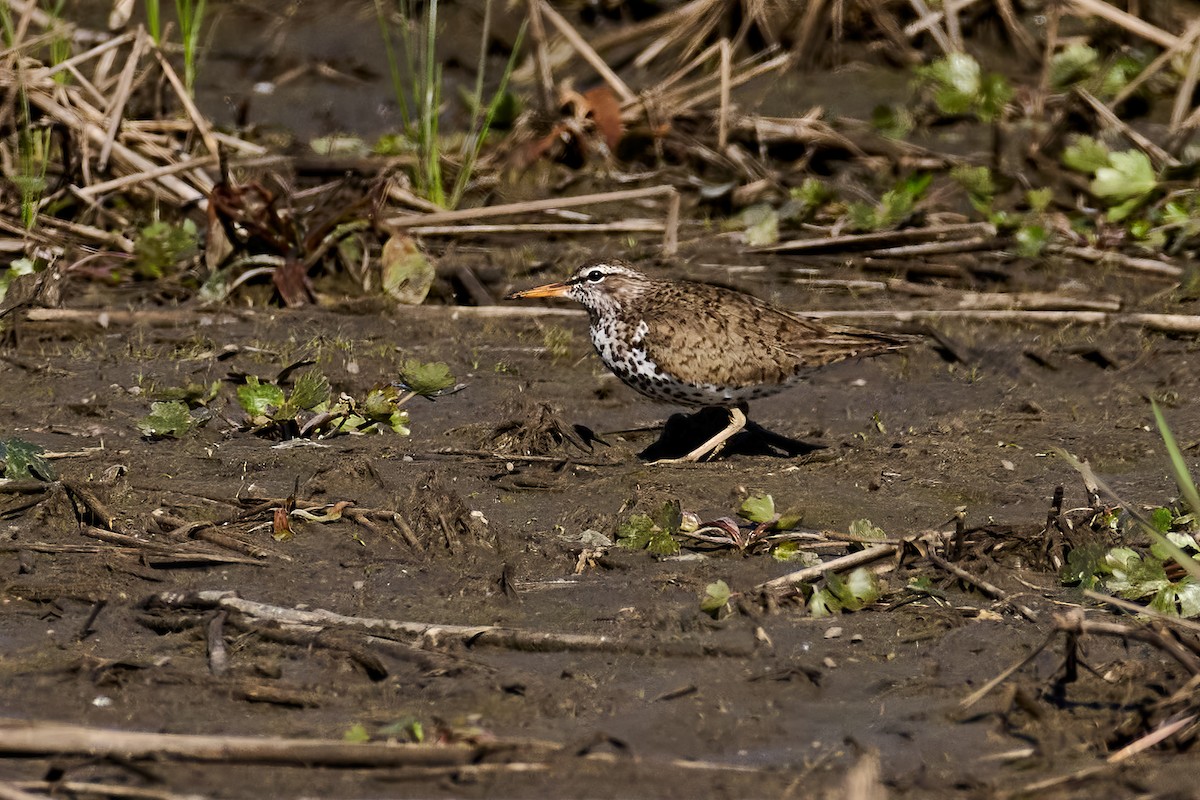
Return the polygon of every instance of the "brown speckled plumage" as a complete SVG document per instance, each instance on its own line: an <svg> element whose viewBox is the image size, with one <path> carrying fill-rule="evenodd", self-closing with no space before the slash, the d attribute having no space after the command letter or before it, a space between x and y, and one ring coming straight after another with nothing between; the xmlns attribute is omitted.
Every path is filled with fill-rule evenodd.
<svg viewBox="0 0 1200 800"><path fill-rule="evenodd" d="M775 393L804 376L809 370L848 358L878 354L901 347L903 338L804 320L751 296L702 283L652 279L619 260L596 260L583 265L566 281L516 293L512 297L569 297L588 309L592 341L603 362L629 386L653 398L694 406L718 406L737 410L749 400ZM726 438L742 426L731 426ZM731 420L745 418L731 411Z"/></svg>

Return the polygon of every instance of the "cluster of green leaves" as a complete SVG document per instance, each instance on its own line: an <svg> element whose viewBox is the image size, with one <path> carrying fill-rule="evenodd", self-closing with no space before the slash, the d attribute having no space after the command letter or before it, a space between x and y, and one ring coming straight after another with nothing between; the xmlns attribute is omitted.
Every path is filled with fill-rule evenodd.
<svg viewBox="0 0 1200 800"><path fill-rule="evenodd" d="M782 204L758 203L748 207L722 223L723 230L742 230L746 243L752 246L764 246L778 242L782 228L787 225L796 227L813 220L819 215L848 217L852 228L859 230L877 230L898 224L906 219L928 185L930 176L916 176L900 181L895 188L885 193L878 204L855 202L844 204L840 202L836 191L820 179L809 177L798 187L791 187L787 198Z"/></svg>
<svg viewBox="0 0 1200 800"><path fill-rule="evenodd" d="M885 192L878 203L853 202L847 203L847 214L850 228L856 231L870 232L890 228L900 224L910 217L917 203L924 195L929 186L933 176L927 173L918 173L901 180L892 189Z"/></svg>
<svg viewBox="0 0 1200 800"><path fill-rule="evenodd" d="M1049 241L1049 233L1045 221L1045 214L1053 196L1052 190L1047 188L1026 190L1024 197L1027 211L1014 211L997 208L995 203L997 188L992 171L984 166L958 166L951 170L950 177L965 190L973 207L999 230L1013 232L1019 255L1031 258L1038 256Z"/></svg>
<svg viewBox="0 0 1200 800"><path fill-rule="evenodd" d="M150 414L138 421L137 426L143 435L149 438L179 438L205 422L211 417L207 407L210 402L216 398L220 387L219 380L208 384L190 383L182 387L172 387L155 392L156 399L151 403Z"/></svg>
<svg viewBox="0 0 1200 800"><path fill-rule="evenodd" d="M247 415L249 424L259 432L295 433L298 414L304 411L313 412L328 403L331 393L330 384L325 376L313 370L301 374L297 377L290 393L285 392L284 388L274 383L260 381L256 376L248 376L243 384L238 387L236 392L238 403Z"/></svg>
<svg viewBox="0 0 1200 800"><path fill-rule="evenodd" d="M38 479L46 481L54 480L56 475L52 466L44 456L44 448L16 437L0 440L0 459L4 465L3 476L8 479L19 480Z"/></svg>
<svg viewBox="0 0 1200 800"><path fill-rule="evenodd" d="M1048 81L1052 89L1063 90L1086 82L1097 96L1105 99L1114 97L1146 66L1146 62L1134 53L1123 53L1107 63L1102 63L1099 51L1085 43L1073 42L1052 57Z"/></svg>
<svg viewBox="0 0 1200 800"><path fill-rule="evenodd" d="M781 513L777 512L773 496L766 493L750 494L742 503L738 512L739 516L751 522L756 523L756 527L747 534L736 539L734 543L741 549L746 549L757 542L766 540L773 534L782 533L799 527L803 520L803 510L793 507ZM770 552L773 558L779 561L803 560L816 557L808 551L801 550L798 542L793 539L783 539L778 541L770 541Z"/></svg>
<svg viewBox="0 0 1200 800"><path fill-rule="evenodd" d="M679 501L670 501L665 503L651 515L643 514L634 514L618 527L617 536L619 546L637 550L647 550L654 555L672 555L679 552L680 546L674 536L684 523Z"/></svg>
<svg viewBox="0 0 1200 800"><path fill-rule="evenodd" d="M1096 544L1076 548L1068 554L1068 562L1061 573L1064 582L1090 588L1100 587L1130 599L1151 598L1150 607L1160 612L1188 617L1200 616L1200 547L1197 543L1196 532L1200 527L1200 491L1190 473L1177 442L1157 404L1152 402L1152 411L1185 507L1183 511L1165 507L1156 508L1148 518L1125 505L1126 512L1133 522L1132 528L1148 535L1153 543L1146 554L1125 546L1108 549ZM1172 581L1167 568L1172 561L1183 570L1184 576ZM1116 520L1103 520L1116 526Z"/></svg>
<svg viewBox="0 0 1200 800"><path fill-rule="evenodd" d="M343 393L334 399L328 378L315 370L299 374L289 391L278 382L265 381L250 375L236 390L237 402L246 414L248 424L256 433L287 438L302 436L329 436L342 433L362 433L372 429L388 428L400 435L410 435L409 413L401 407L417 396L433 398L456 386L447 364L439 362L427 363L409 359L401 364L398 382L374 386L360 400ZM217 396L221 384L214 382L207 386L196 384L156 392L149 414L138 422L139 429L148 437L180 437L211 417L207 407Z"/></svg>
<svg viewBox="0 0 1200 800"><path fill-rule="evenodd" d="M148 279L157 279L163 277L167 269L196 253L198 248L198 231L195 223L186 218L182 223L176 225L161 220L153 222L141 229L135 242L134 257L134 269L137 276Z"/></svg>
<svg viewBox="0 0 1200 800"><path fill-rule="evenodd" d="M1108 219L1113 222L1124 220L1148 201L1159 185L1159 176L1148 156L1140 150L1111 151L1105 144L1089 136L1080 136L1062 152L1062 161L1067 168L1093 176L1088 189L1097 199L1106 204Z"/></svg>
<svg viewBox="0 0 1200 800"><path fill-rule="evenodd" d="M1013 94L1012 88L1004 77L996 73L984 72L979 63L970 55L963 53L952 53L928 65L916 69L918 85L930 94L939 112L947 116L973 116L983 122L992 122L1001 118L1005 107Z"/></svg>

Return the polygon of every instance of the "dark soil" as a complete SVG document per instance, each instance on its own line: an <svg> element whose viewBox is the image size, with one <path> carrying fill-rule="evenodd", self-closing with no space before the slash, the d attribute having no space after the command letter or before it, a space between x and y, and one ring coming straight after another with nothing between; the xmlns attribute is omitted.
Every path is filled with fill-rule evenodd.
<svg viewBox="0 0 1200 800"><path fill-rule="evenodd" d="M487 763L468 768L347 770L123 763L79 757L10 760L1 768L8 779L104 780L225 796L303 794L309 796L832 796L841 793L849 766L878 752L884 781L897 794L1000 795L1093 766L1126 741L1119 727L1183 680L1173 661L1142 645L1088 639L1078 680L1054 690L1065 650L1060 640L970 712L956 709L962 699L1043 640L1057 611L1079 600L1046 565L1037 545L1055 486L1065 485L1068 508L1086 503L1079 479L1050 449L1059 446L1088 459L1123 497L1161 504L1173 491L1144 397L1197 391L1192 343L1115 330L946 326L972 361L951 364L931 346L820 371L803 387L754 405L751 416L769 430L820 447L803 456L755 455L749 441L712 463L663 467L638 460L670 410L619 385L589 352L584 318L433 307L385 309L360 305L325 311L180 312L171 324L22 321L0 367L6 431L66 455L54 461L62 480L41 496L5 495L3 714L142 731L340 738L357 723L382 739L387 725L416 718L430 739L533 738L564 747L532 772ZM732 514L748 490L766 490L783 506L800 506L808 529L842 530L865 517L893 536L953 529L956 510L964 507L970 552L991 554L961 562L1041 612L1035 625L939 573L905 564L882 575L889 591L874 609L817 621L789 601L766 612L751 588L792 568L769 557L720 552L663 559L619 548L585 554L585 530L613 537L619 521L673 499L707 519ZM338 390L361 394L409 356L447 362L466 387L456 394L411 404L412 435L343 436L319 443L278 443L244 431L228 377L242 372L268 377L299 358L312 358ZM225 627L229 673L210 674L204 633L212 615L145 606L160 592L214 589L270 604L425 623L483 625L610 637L612 650L539 652L418 640L414 650L365 645L377 661L370 670L346 651L281 639L262 626ZM156 389L225 380L211 423L181 440L147 441L135 429ZM393 511L406 521L414 542L393 522L295 522L291 540L271 539L272 508L296 500ZM1176 762L1161 755L1154 771L1102 768L1053 791L1114 797L1177 786ZM243 555L207 542L168 537L159 516L204 522L265 552L254 564L208 564L168 557L171 550ZM706 584L719 579L748 596L717 623L699 610ZM589 452L545 432L585 426L604 441ZM551 325L571 332L570 352L553 360L542 344ZM917 573L933 577L943 599L906 596L904 586ZM1192 408L1168 412L1185 445L1200 425ZM98 541L96 528L123 532L164 552ZM797 309L819 301L780 284L777 298ZM113 516L108 523L70 499L89 493ZM551 460L525 461L519 442L542 442Z"/></svg>

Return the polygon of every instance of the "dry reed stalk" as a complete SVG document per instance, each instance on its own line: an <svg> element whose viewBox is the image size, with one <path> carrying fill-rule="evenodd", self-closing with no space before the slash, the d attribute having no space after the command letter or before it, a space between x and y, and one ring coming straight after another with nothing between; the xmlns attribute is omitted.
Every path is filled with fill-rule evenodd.
<svg viewBox="0 0 1200 800"><path fill-rule="evenodd" d="M1078 86L1073 89L1074 94L1090 106L1101 122L1118 130L1133 144L1140 149L1153 161L1156 168L1160 169L1166 166L1179 166L1179 161L1144 135L1134 129L1122 120L1106 105L1084 88Z"/></svg>
<svg viewBox="0 0 1200 800"><path fill-rule="evenodd" d="M97 167L102 171L106 168L124 116L125 107L132 90L133 79L148 39L144 28L139 28L131 52L121 73L115 93L110 102L105 136L102 142L97 160Z"/></svg>
<svg viewBox="0 0 1200 800"><path fill-rule="evenodd" d="M931 11L924 0L910 0L911 5L918 15L919 19L904 29L905 34L912 38L921 32L928 31L944 54L949 54L955 51L955 47L939 23L941 15Z"/></svg>
<svg viewBox="0 0 1200 800"><path fill-rule="evenodd" d="M665 196L668 201L666 220L663 225L664 237L663 250L669 254L674 252L678 241L679 194L673 186L661 185L647 188L600 193L564 198L550 198L542 200L441 212L421 215L417 214L393 217L383 221L383 226L395 229L405 229L463 222L493 217L553 210L587 205L645 199Z"/></svg>
<svg viewBox="0 0 1200 800"><path fill-rule="evenodd" d="M541 0L530 0L527 4L530 34L533 44L533 57L536 79L534 83L538 90L538 97L541 111L548 114L555 107L555 96L545 28L541 13Z"/></svg>
<svg viewBox="0 0 1200 800"><path fill-rule="evenodd" d="M1119 9L1101 0L1072 0L1075 7L1082 13L1100 17L1113 23L1133 34L1168 49L1179 49L1179 38L1125 11Z"/></svg>
<svg viewBox="0 0 1200 800"><path fill-rule="evenodd" d="M631 102L637 97L624 82L607 64L565 18L556 11L544 0L540 0L540 10L544 19L548 20L588 64L592 66L601 77L620 98L624 102Z"/></svg>
<svg viewBox="0 0 1200 800"><path fill-rule="evenodd" d="M1178 132L1189 119L1188 113L1192 108L1192 101L1200 74L1200 45L1193 45L1192 51L1187 70L1178 91L1173 105L1169 130L1173 134Z"/></svg>

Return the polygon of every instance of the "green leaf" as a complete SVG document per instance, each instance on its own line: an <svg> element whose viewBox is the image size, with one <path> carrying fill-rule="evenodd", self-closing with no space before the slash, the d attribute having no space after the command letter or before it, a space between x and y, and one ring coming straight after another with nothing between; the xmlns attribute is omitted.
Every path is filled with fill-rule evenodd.
<svg viewBox="0 0 1200 800"><path fill-rule="evenodd" d="M655 511L651 518L656 528L669 534L673 533L679 530L682 520L681 506L677 499L666 502Z"/></svg>
<svg viewBox="0 0 1200 800"><path fill-rule="evenodd" d="M45 481L55 480L56 476L55 472L48 460L43 457L44 449L38 445L15 437L0 441L0 457L5 463L4 478L16 480L23 480L35 478Z"/></svg>
<svg viewBox="0 0 1200 800"><path fill-rule="evenodd" d="M835 572L826 573L825 579L828 590L837 600L843 610L856 611L874 602L878 599L880 592L878 581L874 573L864 567L860 567L852 572L845 580Z"/></svg>
<svg viewBox="0 0 1200 800"><path fill-rule="evenodd" d="M779 531L785 531L797 528L802 524L804 516L803 509L796 507L792 507L783 512L773 524L772 529Z"/></svg>
<svg viewBox="0 0 1200 800"><path fill-rule="evenodd" d="M913 131L916 125L916 121L912 111L905 106L894 104L876 106L872 111L871 124L873 128L882 135L891 139L902 140Z"/></svg>
<svg viewBox="0 0 1200 800"><path fill-rule="evenodd" d="M1072 549L1067 556L1067 562L1061 570L1060 578L1064 584L1072 585L1077 584L1086 589L1095 589L1101 576L1110 572L1106 559L1105 547L1096 541Z"/></svg>
<svg viewBox="0 0 1200 800"><path fill-rule="evenodd" d="M1090 136L1079 136L1062 153L1062 163L1068 168L1082 173L1093 174L1098 170L1109 165L1110 152L1107 146Z"/></svg>
<svg viewBox="0 0 1200 800"><path fill-rule="evenodd" d="M841 606L838 600L829 589L823 588L816 591L814 591L808 603L809 612L815 618L821 618L835 615L841 612Z"/></svg>
<svg viewBox="0 0 1200 800"><path fill-rule="evenodd" d="M657 511L654 518L644 514L635 514L618 527L617 536L619 546L637 550L644 549L656 555L672 555L679 552L680 546L671 534L677 530L681 518L678 503L667 503Z"/></svg>
<svg viewBox="0 0 1200 800"><path fill-rule="evenodd" d="M983 122L991 122L1001 117L1005 108L1013 95L1013 90L1005 78L997 73L988 73L983 78L980 94L975 111L977 117Z"/></svg>
<svg viewBox="0 0 1200 800"><path fill-rule="evenodd" d="M627 520L619 525L617 532L618 543L622 546L632 549L646 549L654 532L654 523L647 514L633 514Z"/></svg>
<svg viewBox="0 0 1200 800"><path fill-rule="evenodd" d="M426 363L411 359L404 361L400 368L400 382L406 389L417 394L428 397L434 396L443 391L454 386L454 378L447 364L440 362Z"/></svg>
<svg viewBox="0 0 1200 800"><path fill-rule="evenodd" d="M1031 211L1037 214L1041 214L1045 212L1053 199L1053 190L1049 188L1029 189L1026 194L1026 201L1029 206Z"/></svg>
<svg viewBox="0 0 1200 800"><path fill-rule="evenodd" d="M1164 507L1159 507L1152 511L1150 517L1151 524L1161 533L1167 533L1171 528L1174 516L1170 510Z"/></svg>
<svg viewBox="0 0 1200 800"><path fill-rule="evenodd" d="M952 53L947 56L934 62L927 67L918 69L918 75L926 80L934 89L934 100L939 110L945 115L960 115L969 112L978 100L981 90L981 67L974 58L964 53Z"/></svg>
<svg viewBox="0 0 1200 800"><path fill-rule="evenodd" d="M436 276L436 271L433 265L411 237L397 234L392 236L384 245L381 255L382 285L383 291L402 304L419 305L424 301Z"/></svg>
<svg viewBox="0 0 1200 800"><path fill-rule="evenodd" d="M283 390L274 384L262 383L254 376L248 376L245 383L237 388L237 397L240 407L253 419L270 420L275 412L284 405L286 399Z"/></svg>
<svg viewBox="0 0 1200 800"><path fill-rule="evenodd" d="M849 526L848 533L853 536L858 538L882 540L887 539L886 534L882 529L875 525L868 519L863 518L851 522Z"/></svg>
<svg viewBox="0 0 1200 800"><path fill-rule="evenodd" d="M164 221L156 221L141 229L134 244L134 270L137 275L144 278L155 279L163 276L166 269L196 252L198 244L198 232L195 223L188 219L178 226Z"/></svg>
<svg viewBox="0 0 1200 800"><path fill-rule="evenodd" d="M747 226L744 230L745 243L751 246L763 246L776 243L779 239L779 213L767 205L767 213L761 214L757 221Z"/></svg>
<svg viewBox="0 0 1200 800"><path fill-rule="evenodd" d="M1098 167L1090 187L1093 194L1100 198L1112 200L1122 200L1141 197L1154 190L1157 185L1157 177L1149 157L1139 150L1112 152L1109 156L1109 166Z"/></svg>
<svg viewBox="0 0 1200 800"><path fill-rule="evenodd" d="M1052 88L1062 89L1087 78L1096 73L1099 68L1099 55L1097 50L1085 44L1074 43L1053 56L1049 73L1049 83Z"/></svg>
<svg viewBox="0 0 1200 800"><path fill-rule="evenodd" d="M732 594L729 587L724 580L717 580L716 582L708 584L705 591L705 595L700 604L701 610L716 619L726 607Z"/></svg>
<svg viewBox="0 0 1200 800"><path fill-rule="evenodd" d="M1041 254L1048 241L1048 233L1044 226L1035 224L1022 226L1015 232L1018 254L1026 258L1035 258Z"/></svg>
<svg viewBox="0 0 1200 800"><path fill-rule="evenodd" d="M329 400L331 391L328 380L319 372L312 370L299 375L296 380L292 391L289 397L289 404L299 410L311 410Z"/></svg>
<svg viewBox="0 0 1200 800"><path fill-rule="evenodd" d="M138 421L137 426L144 436L151 437L179 437L191 430L194 426L195 422L191 415L187 404L178 401L152 402L149 415Z"/></svg>
<svg viewBox="0 0 1200 800"><path fill-rule="evenodd" d="M755 523L768 523L775 519L775 506L772 496L764 493L748 496L742 503L739 509L739 515Z"/></svg>
<svg viewBox="0 0 1200 800"><path fill-rule="evenodd" d="M802 549L798 541L784 541L772 548L771 555L774 560L781 562L789 562L794 561L806 566L815 566L821 562L820 557L812 551Z"/></svg>
<svg viewBox="0 0 1200 800"><path fill-rule="evenodd" d="M984 210L991 205L996 190L991 171L985 166L972 167L966 166L961 166L951 169L950 177L966 190L973 204Z"/></svg>
<svg viewBox="0 0 1200 800"><path fill-rule="evenodd" d="M354 723L343 735L343 741L351 743L365 743L371 740L370 734L362 723Z"/></svg>

